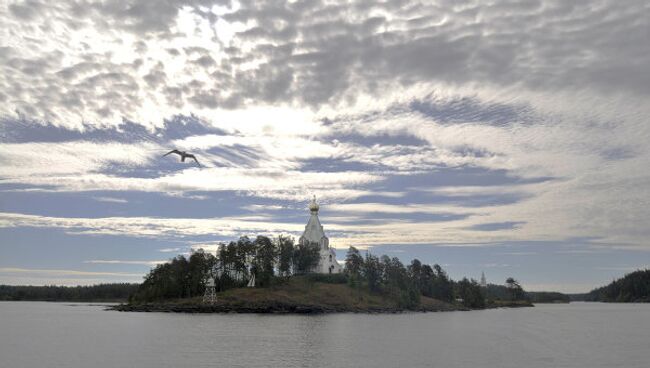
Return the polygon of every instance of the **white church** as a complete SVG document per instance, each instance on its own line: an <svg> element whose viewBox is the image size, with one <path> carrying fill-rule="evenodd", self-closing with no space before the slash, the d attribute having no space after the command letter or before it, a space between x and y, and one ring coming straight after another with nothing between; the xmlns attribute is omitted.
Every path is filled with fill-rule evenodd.
<svg viewBox="0 0 650 368"><path fill-rule="evenodd" d="M325 235L323 227L320 222L318 216L319 207L314 197L309 205L309 209L311 214L310 218L306 226L303 234L299 239L299 243L302 245L318 245L320 249L320 259L318 264L313 270L313 272L327 274L342 272L342 268L336 259L336 255L335 250L329 247L329 238Z"/></svg>

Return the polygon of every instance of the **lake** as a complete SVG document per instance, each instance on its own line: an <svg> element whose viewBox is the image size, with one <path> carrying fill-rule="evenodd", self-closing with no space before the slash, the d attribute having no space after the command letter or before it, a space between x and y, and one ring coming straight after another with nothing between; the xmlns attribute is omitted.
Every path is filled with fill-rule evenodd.
<svg viewBox="0 0 650 368"><path fill-rule="evenodd" d="M620 304L576 303L560 305L539 305L534 308L506 309L465 312L411 313L388 315L340 314L307 316L301 315L198 315L104 311L101 305L35 302L0 302L0 368L68 367L80 368L95 367L410 367L527 367L650 367L650 304Z"/></svg>

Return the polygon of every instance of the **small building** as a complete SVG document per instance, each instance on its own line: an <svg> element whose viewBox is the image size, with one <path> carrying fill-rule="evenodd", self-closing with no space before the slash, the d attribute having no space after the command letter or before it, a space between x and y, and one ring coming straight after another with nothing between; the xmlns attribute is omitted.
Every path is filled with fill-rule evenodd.
<svg viewBox="0 0 650 368"><path fill-rule="evenodd" d="M311 216L306 226L303 234L299 239L299 243L302 245L318 245L320 250L320 259L318 264L313 270L313 272L327 274L338 273L342 273L342 266L337 262L335 250L329 247L329 238L325 235L323 227L320 222L318 216L319 207L314 196L309 206Z"/></svg>

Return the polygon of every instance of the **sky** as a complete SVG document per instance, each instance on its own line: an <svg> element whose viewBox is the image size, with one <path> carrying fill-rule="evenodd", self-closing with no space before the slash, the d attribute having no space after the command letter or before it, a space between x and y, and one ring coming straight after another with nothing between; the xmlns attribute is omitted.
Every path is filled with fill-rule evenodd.
<svg viewBox="0 0 650 368"><path fill-rule="evenodd" d="M153 265L200 248L214 250L218 243L247 235L300 235L308 219L307 203L314 194L320 203L320 219L340 260L349 246L410 261L440 264L454 278L487 276L488 282L501 283L512 275L528 290L587 291L637 269L650 267L650 4L646 0L538 1L265 1L3 0L0 7L0 284L66 285L140 281ZM194 153L204 168L162 154L176 148Z"/></svg>

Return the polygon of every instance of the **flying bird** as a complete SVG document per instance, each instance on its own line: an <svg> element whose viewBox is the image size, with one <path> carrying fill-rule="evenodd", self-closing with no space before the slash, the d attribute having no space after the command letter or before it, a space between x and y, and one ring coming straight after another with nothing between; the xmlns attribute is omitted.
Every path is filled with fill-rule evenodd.
<svg viewBox="0 0 650 368"><path fill-rule="evenodd" d="M164 157L173 153L178 154L181 158L181 162L185 162L185 158L190 158L194 160L200 168L202 166L197 159L194 154L192 154L175 149L171 151L162 156L163 157Z"/></svg>

